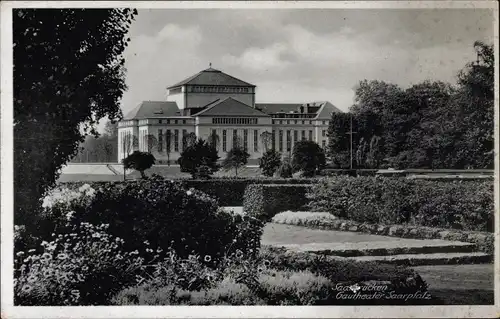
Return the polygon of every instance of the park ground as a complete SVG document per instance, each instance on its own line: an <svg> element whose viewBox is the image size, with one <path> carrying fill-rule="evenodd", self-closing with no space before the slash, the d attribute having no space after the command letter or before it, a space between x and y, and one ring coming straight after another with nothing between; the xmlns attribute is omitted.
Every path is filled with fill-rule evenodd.
<svg viewBox="0 0 500 319"><path fill-rule="evenodd" d="M494 291L494 264L487 264L449 265L411 266L429 285L429 291L433 294L445 300L447 304L487 304L492 302ZM265 227L261 243L264 245L296 245L316 243L332 243L332 245L338 245L338 243L350 244L372 242L378 242L389 241L398 242L403 245L415 240L350 232L309 229L304 227L289 225L276 224L270 223Z"/></svg>

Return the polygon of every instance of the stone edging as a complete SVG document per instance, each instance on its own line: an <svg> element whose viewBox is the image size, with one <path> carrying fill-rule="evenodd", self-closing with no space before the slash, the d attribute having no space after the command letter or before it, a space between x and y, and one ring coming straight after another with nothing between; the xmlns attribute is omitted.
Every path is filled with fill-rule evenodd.
<svg viewBox="0 0 500 319"><path fill-rule="evenodd" d="M490 254L494 254L494 233L485 232L455 230L409 225L392 225L374 224L360 223L355 221L339 219L326 220L294 219L294 221L286 220L281 221L277 219L273 218L272 222L276 223L293 225L325 230L333 230L359 232L394 237L420 239L439 239L453 241L469 242L475 244L478 251L484 252Z"/></svg>

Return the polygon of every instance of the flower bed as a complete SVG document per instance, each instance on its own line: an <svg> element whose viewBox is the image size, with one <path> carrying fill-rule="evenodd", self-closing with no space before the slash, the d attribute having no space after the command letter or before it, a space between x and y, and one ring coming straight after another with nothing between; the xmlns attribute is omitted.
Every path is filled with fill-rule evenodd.
<svg viewBox="0 0 500 319"><path fill-rule="evenodd" d="M74 217L75 223L84 222L95 224L109 224L109 232L113 235L125 239L128 251L137 250L145 241L164 250L171 247L183 257L196 252L201 255L210 255L214 258L219 258L224 254L239 249L256 251L260 244L260 236L262 232L262 223L256 219L248 216L228 213L219 208L216 200L202 192L194 189L187 190L179 183L166 181L160 177L140 180L123 183L95 183L92 188L88 183L75 190L55 190L44 199L44 217L41 229L45 230L40 239L47 241L51 232L64 230L67 218Z"/></svg>
<svg viewBox="0 0 500 319"><path fill-rule="evenodd" d="M160 279L156 279L123 290L112 300L115 305L330 305L383 304L431 304L434 299L406 300L396 300L388 297L400 294L411 295L409 294L431 297L427 290L427 284L413 271L404 267L328 259L305 253L294 253L278 248L264 247L256 260L237 263L232 260L220 280L213 280L212 284L203 289L196 290L176 287L173 283ZM373 295L373 287L378 287L379 293L377 298L370 299L369 295ZM359 287L358 298L351 298L355 294L350 287Z"/></svg>
<svg viewBox="0 0 500 319"><path fill-rule="evenodd" d="M314 184L309 190L307 196L310 201L309 206L310 210L329 212L338 217L363 223L380 224L404 224L470 231L484 231L493 232L494 212L493 181L487 180L442 181L410 180L403 178L350 177L339 176L335 178L323 179Z"/></svg>
<svg viewBox="0 0 500 319"><path fill-rule="evenodd" d="M494 234L489 232L483 232L455 230L412 225L397 225L375 224L359 222L351 220L343 219L332 216L332 218L326 218L322 215L315 213L317 217L308 216L304 213L297 214L294 212L287 211L276 215L272 218L272 222L276 223L302 226L321 229L360 232L373 234L406 238L423 239L440 239L454 241L470 242L475 244L479 250L493 255L494 247Z"/></svg>

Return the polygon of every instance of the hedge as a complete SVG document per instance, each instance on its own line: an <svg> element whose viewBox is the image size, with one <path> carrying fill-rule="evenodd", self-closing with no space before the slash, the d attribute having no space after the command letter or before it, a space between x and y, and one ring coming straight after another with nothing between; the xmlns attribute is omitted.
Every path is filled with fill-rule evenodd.
<svg viewBox="0 0 500 319"><path fill-rule="evenodd" d="M182 180L181 182L184 187L188 189L190 188L194 188L203 192L217 199L220 206L243 206L245 189L249 184L311 184L314 179L268 179L262 178L258 179L246 179L224 178L219 179L201 180Z"/></svg>
<svg viewBox="0 0 500 319"><path fill-rule="evenodd" d="M307 190L312 186L307 184L287 185L282 185L272 184L268 185L264 184L251 184L246 188L244 196L243 210L248 214L263 220L269 220L277 213L287 210L299 210L305 207L308 202L306 196Z"/></svg>
<svg viewBox="0 0 500 319"><path fill-rule="evenodd" d="M221 206L242 206L244 194L246 187L251 184L312 184L316 179L298 179L292 178L288 179L274 178L245 178L223 177L205 180L179 179L175 181L181 184L186 189L194 188L205 193L218 200L218 204ZM134 180L127 180L129 181L103 182L93 182L89 184L97 187L114 183L118 184L125 183L134 182ZM60 184L72 188L77 188L85 183L80 182L66 182ZM164 183L170 183L170 180L166 179Z"/></svg>
<svg viewBox="0 0 500 319"><path fill-rule="evenodd" d="M309 208L315 211L329 212L340 218L366 223L377 224L401 224L464 230L471 231L484 231L493 232L494 212L493 181L489 180L459 180L449 181L411 180L404 178L363 177L354 177L339 176L335 178L322 179L313 185L309 190L307 197L310 201Z"/></svg>

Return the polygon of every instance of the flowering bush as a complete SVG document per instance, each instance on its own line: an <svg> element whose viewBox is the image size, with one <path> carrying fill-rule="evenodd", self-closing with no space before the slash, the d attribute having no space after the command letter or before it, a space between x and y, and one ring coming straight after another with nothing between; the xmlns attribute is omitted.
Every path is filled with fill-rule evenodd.
<svg viewBox="0 0 500 319"><path fill-rule="evenodd" d="M41 242L41 253L34 249L26 251L17 251L15 261L15 280L14 284L15 304L20 305L98 305L107 304L112 296L124 287L135 284L137 278L143 271L143 265L144 259L138 256L138 252L126 252L122 250L124 242L122 239L110 235L107 231L108 225L93 226L87 223L71 226L71 232L67 233L52 234L53 240Z"/></svg>
<svg viewBox="0 0 500 319"><path fill-rule="evenodd" d="M120 183L96 183L96 187L85 185L73 190L59 190L44 199L45 214L47 221L45 229L60 230L66 228L65 224L68 217L73 216L75 223L88 222L92 224L106 223L110 225L108 233L125 239L125 249L132 251L140 248L144 240L164 251L171 248L183 258L193 254L210 255L215 261L238 249L248 252L256 252L259 247L263 224L250 216L241 216L229 213L219 208L216 200L197 190L183 188L181 184L171 181L165 181L162 177L154 176L146 180L132 181Z"/></svg>

